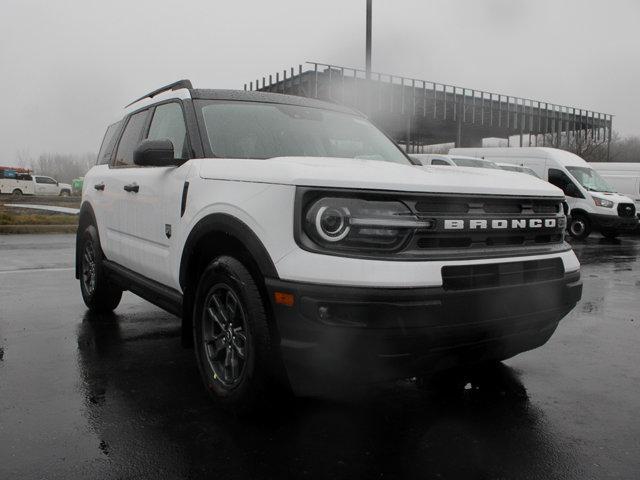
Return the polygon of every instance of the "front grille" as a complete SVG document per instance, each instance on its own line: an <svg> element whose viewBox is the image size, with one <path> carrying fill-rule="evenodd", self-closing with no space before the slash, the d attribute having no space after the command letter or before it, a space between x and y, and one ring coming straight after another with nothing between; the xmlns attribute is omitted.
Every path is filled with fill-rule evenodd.
<svg viewBox="0 0 640 480"><path fill-rule="evenodd" d="M415 201L414 206L416 211L423 214L434 213L446 214L447 213L472 213L481 214L504 213L517 214L529 212L531 213L550 214L561 212L561 201L554 199L535 199L535 200L524 198L495 198L487 197L463 199L454 197L446 198L441 198L437 197L432 199Z"/></svg>
<svg viewBox="0 0 640 480"><path fill-rule="evenodd" d="M452 196L426 196L416 199L405 199L405 203L413 210L414 214L423 219L428 219L434 222L434 228L418 230L404 247L404 251L420 252L451 251L455 250L464 251L516 248L541 248L547 245L563 243L564 217L561 199L543 198L481 196L460 197ZM542 222L539 226L532 226L529 221ZM557 222L548 226L544 221Z"/></svg>
<svg viewBox="0 0 640 480"><path fill-rule="evenodd" d="M447 290L463 290L518 285L562 278L564 274L564 267L561 258L534 260L516 262L476 265L446 266L442 268L443 288Z"/></svg>
<svg viewBox="0 0 640 480"><path fill-rule="evenodd" d="M635 207L635 205L631 203L620 203L618 206L618 215L622 217L628 217L626 218L634 217L636 212Z"/></svg>

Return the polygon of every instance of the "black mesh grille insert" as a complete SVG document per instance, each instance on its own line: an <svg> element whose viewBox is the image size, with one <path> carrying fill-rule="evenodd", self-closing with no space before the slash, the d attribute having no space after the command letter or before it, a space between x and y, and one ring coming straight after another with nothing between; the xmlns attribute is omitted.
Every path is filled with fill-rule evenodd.
<svg viewBox="0 0 640 480"><path fill-rule="evenodd" d="M560 213L560 204L556 202L546 203L537 202L533 204L532 209L535 213L544 213L548 214L555 213Z"/></svg>
<svg viewBox="0 0 640 480"><path fill-rule="evenodd" d="M480 265L446 266L442 268L443 288L447 290L463 290L524 284L561 278L564 274L564 267L561 258Z"/></svg>
<svg viewBox="0 0 640 480"><path fill-rule="evenodd" d="M454 201L450 202L436 201L418 201L415 206L416 210L421 213L467 213L469 210L469 206L467 202Z"/></svg>
<svg viewBox="0 0 640 480"><path fill-rule="evenodd" d="M634 217L636 212L635 211L635 205L630 203L620 203L618 206L618 212L619 216L624 217Z"/></svg>
<svg viewBox="0 0 640 480"><path fill-rule="evenodd" d="M522 205L519 203L515 203L512 202L508 203L484 203L483 210L487 213L513 213L517 214L522 212Z"/></svg>

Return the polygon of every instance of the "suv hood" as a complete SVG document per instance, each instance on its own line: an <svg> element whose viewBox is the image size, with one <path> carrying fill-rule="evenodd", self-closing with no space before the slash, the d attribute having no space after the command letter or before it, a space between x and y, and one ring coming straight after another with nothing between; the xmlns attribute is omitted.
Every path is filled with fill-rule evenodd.
<svg viewBox="0 0 640 480"><path fill-rule="evenodd" d="M440 167L405 165L375 160L316 157L278 157L266 160L213 158L200 160L200 177L207 179L241 181L304 186L437 193L550 196L563 197L562 191L547 182L528 175L500 170L453 167Z"/></svg>

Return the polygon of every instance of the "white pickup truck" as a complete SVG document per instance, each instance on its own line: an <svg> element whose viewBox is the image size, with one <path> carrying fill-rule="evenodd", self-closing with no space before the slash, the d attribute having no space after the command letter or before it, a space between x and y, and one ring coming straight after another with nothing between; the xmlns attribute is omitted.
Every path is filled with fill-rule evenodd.
<svg viewBox="0 0 640 480"><path fill-rule="evenodd" d="M0 194L11 194L15 196L28 195L44 195L67 196L71 194L71 185L59 182L52 177L19 173L11 176L3 175L0 179Z"/></svg>

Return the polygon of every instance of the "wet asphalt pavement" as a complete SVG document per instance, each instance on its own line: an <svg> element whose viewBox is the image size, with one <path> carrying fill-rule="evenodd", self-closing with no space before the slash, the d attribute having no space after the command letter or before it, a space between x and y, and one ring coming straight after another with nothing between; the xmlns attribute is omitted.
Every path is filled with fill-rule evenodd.
<svg viewBox="0 0 640 480"><path fill-rule="evenodd" d="M424 388L409 381L374 387L364 396L334 400L295 400L256 418L238 418L211 405L201 385L192 351L181 349L179 319L128 293L114 316L94 319L86 312L73 271L74 237L68 235L0 236L0 479L33 478L313 478L428 478L531 479L640 478L640 238L609 242L596 235L573 245L583 265L584 297L544 347L520 355L458 389Z"/></svg>

